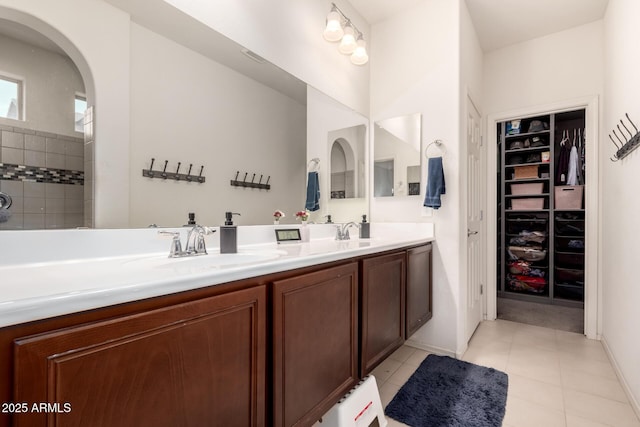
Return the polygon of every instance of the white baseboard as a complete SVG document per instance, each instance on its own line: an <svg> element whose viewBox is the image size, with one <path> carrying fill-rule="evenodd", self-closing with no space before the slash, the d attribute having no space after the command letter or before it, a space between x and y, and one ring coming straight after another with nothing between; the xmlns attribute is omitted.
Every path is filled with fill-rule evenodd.
<svg viewBox="0 0 640 427"><path fill-rule="evenodd" d="M449 356L454 358L458 358L457 357L454 351L449 350L433 346L425 345L425 344L415 340L410 339L405 342L405 345L415 348L423 350L433 354Z"/></svg>
<svg viewBox="0 0 640 427"><path fill-rule="evenodd" d="M632 408L636 414L639 420L640 418L640 405L638 401L632 392L628 384L625 379L619 366L604 336L600 336L600 340L608 357L626 395Z"/></svg>

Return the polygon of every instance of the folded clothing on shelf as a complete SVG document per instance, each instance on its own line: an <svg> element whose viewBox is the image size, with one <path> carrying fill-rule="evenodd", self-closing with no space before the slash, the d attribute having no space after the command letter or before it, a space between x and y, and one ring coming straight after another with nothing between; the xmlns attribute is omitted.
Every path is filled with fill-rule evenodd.
<svg viewBox="0 0 640 427"><path fill-rule="evenodd" d="M540 261L546 258L546 250L529 247L521 246L508 246L508 253L511 259L511 260L515 260L520 259L528 261Z"/></svg>
<svg viewBox="0 0 640 427"><path fill-rule="evenodd" d="M507 276L508 282L507 280L508 289L516 291L522 291L536 293L542 293L546 290L547 282L544 278L519 275L511 275L511 274Z"/></svg>
<svg viewBox="0 0 640 427"><path fill-rule="evenodd" d="M509 269L510 273L517 275L537 277L542 277L543 279L546 275L545 271L539 268L532 267L530 262L522 260L516 260L509 263Z"/></svg>

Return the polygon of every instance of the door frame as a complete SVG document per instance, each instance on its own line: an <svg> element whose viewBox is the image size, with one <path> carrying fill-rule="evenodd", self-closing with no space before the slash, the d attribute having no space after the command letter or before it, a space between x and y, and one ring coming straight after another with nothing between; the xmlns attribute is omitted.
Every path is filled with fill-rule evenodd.
<svg viewBox="0 0 640 427"><path fill-rule="evenodd" d="M585 284L584 307L584 334L591 339L600 339L602 330L602 314L601 262L599 257L601 226L600 222L601 214L599 199L600 179L600 160L598 154L600 135L600 126L599 99L597 95L518 109L488 115L486 123L487 147L487 257L487 265L486 320L493 320L497 318L497 241L497 205L498 197L496 185L497 157L497 123L518 118L550 114L579 109L585 109L585 124L588 141L586 148L586 162L588 166L589 182L585 187Z"/></svg>

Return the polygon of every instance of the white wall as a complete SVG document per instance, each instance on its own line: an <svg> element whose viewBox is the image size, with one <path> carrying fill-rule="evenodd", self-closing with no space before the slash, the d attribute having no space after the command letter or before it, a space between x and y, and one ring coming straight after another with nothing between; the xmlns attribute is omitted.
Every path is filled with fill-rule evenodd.
<svg viewBox="0 0 640 427"><path fill-rule="evenodd" d="M613 163L608 160L616 150L606 136L627 112L636 125L640 127L640 81L637 76L640 68L640 58L637 54L637 42L640 38L640 30L637 19L640 14L640 3L636 0L610 0L604 22L605 54L605 86L603 130L603 144L600 148L602 179L602 248L601 252L602 268L603 316L603 338L624 378L624 382L633 396L636 411L640 411L640 348L638 326L640 322L640 289L637 278L638 252L637 243L640 236L640 223L637 219L640 208L640 200L637 196L637 186L640 179L640 150L635 151L618 163Z"/></svg>
<svg viewBox="0 0 640 427"><path fill-rule="evenodd" d="M369 65L357 66L351 64L349 57L339 53L336 44L325 41L322 36L326 17L331 8L331 0L311 1L287 0L274 0L267 2L257 2L252 0L212 1L168 0L174 6L249 49L317 89L361 113L367 114L369 106ZM368 24L352 8L348 2L342 2L338 5L362 32L368 44L371 36Z"/></svg>
<svg viewBox="0 0 640 427"><path fill-rule="evenodd" d="M483 114L490 114L557 102L585 96L602 94L603 68L603 30L602 21L595 22L486 53L484 60L484 87Z"/></svg>
<svg viewBox="0 0 640 427"><path fill-rule="evenodd" d="M15 39L0 35L0 75L19 77L23 82L24 104L26 108L26 114L23 120L18 121L0 118L0 123L6 125L76 137L82 136L75 131L75 95L84 93L84 84L78 70L71 60L67 57Z"/></svg>
<svg viewBox="0 0 640 427"><path fill-rule="evenodd" d="M294 221L294 212L303 208L305 198L306 106L145 28L131 23L131 225L135 227L154 223L165 226L179 226L186 223L188 212L195 212L198 223L217 225L224 223L224 211L240 212L242 216L234 218L236 224L271 223L273 213L277 208L288 214L283 222ZM202 164L207 181L202 184L143 178L140 172L148 167L152 157L156 159L154 169L162 169L165 160L169 160L168 170L174 171L181 161L181 172L186 173L190 163L194 164L192 172L197 174ZM230 180L234 179L238 170L242 180L247 171L249 182L256 172L255 183L263 176L263 184L270 175L271 191L230 186Z"/></svg>
<svg viewBox="0 0 640 427"><path fill-rule="evenodd" d="M416 113L422 113L422 152L428 142L438 139L443 140L447 150L444 162L447 195L443 196L441 208L428 217L428 210L422 206L424 196L375 198L371 199L371 216L373 221L395 221L402 222L429 221L435 224L437 239L434 246L433 263L433 298L434 314L432 319L412 337L411 341L418 345L439 349L454 354L458 346L457 330L460 295L460 192L459 165L460 161L459 108L459 84L460 2L447 0L424 0L400 14L373 26L373 38L371 42L371 116L374 121ZM426 176L426 162L423 161L423 176Z"/></svg>
<svg viewBox="0 0 640 427"><path fill-rule="evenodd" d="M365 214L368 210L368 199L364 197L349 199L330 199L330 157L331 147L328 142L329 134L334 131L361 125L365 125L364 134L365 146L369 144L369 120L364 116L343 105L312 87L307 88L307 162L314 158L321 159L318 170L320 189L320 210L311 213L310 220L319 223L326 222L325 216L331 214L333 222L345 222L357 220L361 214ZM368 176L367 161L366 153L358 161L363 160L365 167L365 176ZM368 188L365 182L365 195Z"/></svg>

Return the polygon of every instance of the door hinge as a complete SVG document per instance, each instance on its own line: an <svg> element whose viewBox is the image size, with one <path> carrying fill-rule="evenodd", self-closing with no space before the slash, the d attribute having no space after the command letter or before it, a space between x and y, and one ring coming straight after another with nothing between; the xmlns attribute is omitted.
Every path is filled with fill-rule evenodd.
<svg viewBox="0 0 640 427"><path fill-rule="evenodd" d="M480 294L483 295L483 284L480 284Z"/></svg>
<svg viewBox="0 0 640 427"><path fill-rule="evenodd" d="M484 220L483 219L483 210L481 210L480 213L480 221Z"/></svg>

